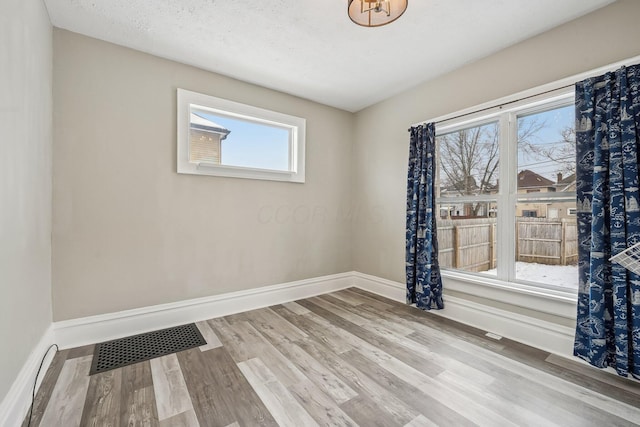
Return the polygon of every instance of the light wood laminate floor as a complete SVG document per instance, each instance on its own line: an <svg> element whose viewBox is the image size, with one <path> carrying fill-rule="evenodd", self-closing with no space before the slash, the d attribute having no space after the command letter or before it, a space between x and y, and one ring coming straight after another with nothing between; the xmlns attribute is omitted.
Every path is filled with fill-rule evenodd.
<svg viewBox="0 0 640 427"><path fill-rule="evenodd" d="M94 346L58 351L45 377L35 402L32 426L235 426L409 426L625 426L640 425L640 384L506 339L496 340L486 337L484 332L354 288L334 293L197 323L208 345L95 375L88 376Z"/></svg>

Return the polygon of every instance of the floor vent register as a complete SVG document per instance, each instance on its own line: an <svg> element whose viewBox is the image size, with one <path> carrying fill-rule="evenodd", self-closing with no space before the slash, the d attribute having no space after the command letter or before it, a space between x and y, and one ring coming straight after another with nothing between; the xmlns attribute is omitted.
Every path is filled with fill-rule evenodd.
<svg viewBox="0 0 640 427"><path fill-rule="evenodd" d="M190 324L179 326L132 336L96 344L90 375L114 369L196 347L207 345L205 340L195 324Z"/></svg>

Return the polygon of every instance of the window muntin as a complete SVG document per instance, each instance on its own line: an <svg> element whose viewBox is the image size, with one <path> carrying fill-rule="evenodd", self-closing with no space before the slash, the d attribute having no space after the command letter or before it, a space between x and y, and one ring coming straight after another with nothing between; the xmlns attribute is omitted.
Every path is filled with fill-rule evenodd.
<svg viewBox="0 0 640 427"><path fill-rule="evenodd" d="M300 118L185 90L178 89L178 173L182 173L297 182L304 182L305 176L304 158L305 144L305 120Z"/></svg>
<svg viewBox="0 0 640 427"><path fill-rule="evenodd" d="M521 103L510 109L497 108L476 122L465 118L458 124L451 122L437 129L437 144L454 134L460 141L461 134L455 133L484 127L485 141L496 137L497 154L494 158L497 166L494 177L495 191L476 185L474 191L457 191L457 195L445 188L447 176L443 177L443 164L451 163L451 158L441 158L451 152L438 144L438 156L437 187L439 242L441 235L446 236L440 248L441 267L476 274L490 274L505 282L520 282L524 284L573 292L577 285L577 270L574 275L575 265L574 249L575 215L575 187L571 185L575 180L575 143L573 139L573 96L568 92L547 101L536 99L535 104L525 105ZM456 261L456 254L468 249L455 246L450 236L456 212L473 213L471 209L458 209L466 205L471 206L479 202L490 203L487 214L463 215L457 218L483 222L496 221L493 245L489 244L490 237L482 239L480 228L488 225L478 225L474 235L483 242L474 242L486 253L482 261L479 248L474 260L486 262L481 266L476 266L463 256ZM550 278L548 272L561 267L562 271ZM475 148L468 139L461 147ZM489 262L488 250L496 259ZM549 223L547 231L541 223ZM564 278L560 284L555 276ZM558 234L559 238L544 238ZM519 173L523 170L530 170L523 175ZM476 180L478 175L468 174ZM488 161L482 161L487 165L493 165Z"/></svg>

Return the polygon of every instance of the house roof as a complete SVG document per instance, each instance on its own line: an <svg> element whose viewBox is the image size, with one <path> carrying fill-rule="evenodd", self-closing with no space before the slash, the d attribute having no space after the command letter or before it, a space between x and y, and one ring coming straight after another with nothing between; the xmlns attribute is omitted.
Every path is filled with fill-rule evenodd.
<svg viewBox="0 0 640 427"><path fill-rule="evenodd" d="M568 191L575 191L576 180L576 176L575 173L563 178L557 182L555 186L559 189L557 190L563 192Z"/></svg>
<svg viewBox="0 0 640 427"><path fill-rule="evenodd" d="M212 121L202 114L197 112L191 112L190 117L190 123L191 127L197 129L205 131L223 134L221 139L225 139L226 137L231 131L220 125Z"/></svg>
<svg viewBox="0 0 640 427"><path fill-rule="evenodd" d="M526 169L518 172L517 188L528 188L551 187L554 185L554 182L530 170Z"/></svg>

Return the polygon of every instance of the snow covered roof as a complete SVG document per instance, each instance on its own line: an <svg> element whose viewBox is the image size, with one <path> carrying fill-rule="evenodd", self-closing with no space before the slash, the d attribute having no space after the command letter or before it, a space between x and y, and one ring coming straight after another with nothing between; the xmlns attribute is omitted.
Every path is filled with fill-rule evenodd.
<svg viewBox="0 0 640 427"><path fill-rule="evenodd" d="M196 112L191 112L190 117L190 123L191 127L201 130L223 134L223 140L231 131L207 118L203 114Z"/></svg>

